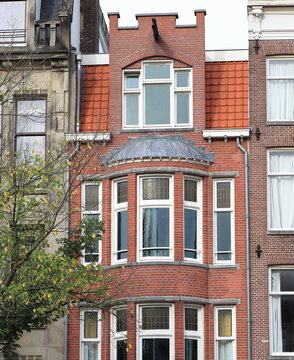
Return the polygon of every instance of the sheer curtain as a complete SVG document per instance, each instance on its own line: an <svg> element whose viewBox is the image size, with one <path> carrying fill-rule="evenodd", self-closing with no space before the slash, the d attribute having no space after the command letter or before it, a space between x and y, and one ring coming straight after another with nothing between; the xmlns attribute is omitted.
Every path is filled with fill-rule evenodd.
<svg viewBox="0 0 294 360"><path fill-rule="evenodd" d="M218 342L218 360L233 360L233 341L223 341L223 340Z"/></svg>
<svg viewBox="0 0 294 360"><path fill-rule="evenodd" d="M272 310L272 336L273 352L282 352L282 330L281 307L281 297L279 296L272 296L271 300L272 306L271 304ZM272 271L272 272L271 276L272 292L279 292L280 290L280 275L279 271Z"/></svg>

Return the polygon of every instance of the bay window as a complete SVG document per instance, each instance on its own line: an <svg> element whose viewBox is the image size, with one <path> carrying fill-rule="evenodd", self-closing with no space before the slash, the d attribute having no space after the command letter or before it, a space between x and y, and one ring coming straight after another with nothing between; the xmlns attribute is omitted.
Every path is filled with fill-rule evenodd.
<svg viewBox="0 0 294 360"><path fill-rule="evenodd" d="M80 360L97 360L101 359L101 333L100 314L98 310L81 310L80 331Z"/></svg>
<svg viewBox="0 0 294 360"><path fill-rule="evenodd" d="M199 360L203 358L202 330L203 318L202 309L192 306L186 306L184 310L185 312L185 328L184 332L185 340L185 360Z"/></svg>
<svg viewBox="0 0 294 360"><path fill-rule="evenodd" d="M191 70L186 68L174 69L172 61L152 61L148 62L142 62L142 70L128 70L124 72L124 127L128 128L141 127L149 127L147 128L162 127L191 126L192 117L191 84Z"/></svg>
<svg viewBox="0 0 294 360"><path fill-rule="evenodd" d="M116 308L111 315L112 323L112 327L111 331L113 340L112 353L112 360L127 360L127 308Z"/></svg>
<svg viewBox="0 0 294 360"><path fill-rule="evenodd" d="M215 307L215 346L216 360L236 360L236 332L235 307Z"/></svg>
<svg viewBox="0 0 294 360"><path fill-rule="evenodd" d="M269 210L269 230L294 230L294 149L281 149L279 150L268 150L268 188Z"/></svg>

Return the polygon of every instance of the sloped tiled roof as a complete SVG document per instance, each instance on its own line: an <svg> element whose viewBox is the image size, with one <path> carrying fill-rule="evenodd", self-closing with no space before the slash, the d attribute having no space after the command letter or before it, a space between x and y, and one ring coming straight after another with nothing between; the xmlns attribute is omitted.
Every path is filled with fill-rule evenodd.
<svg viewBox="0 0 294 360"><path fill-rule="evenodd" d="M85 132L100 132L108 130L109 110L109 69L108 65L97 65L93 66L85 66L84 69L83 81L82 98L82 107L81 112L80 131Z"/></svg>
<svg viewBox="0 0 294 360"><path fill-rule="evenodd" d="M206 63L206 128L248 128L248 61L239 61L237 62L216 62Z"/></svg>
<svg viewBox="0 0 294 360"><path fill-rule="evenodd" d="M57 20L59 19L58 12L60 9L62 4L62 0L42 0L41 5L41 10L40 19L43 20Z"/></svg>

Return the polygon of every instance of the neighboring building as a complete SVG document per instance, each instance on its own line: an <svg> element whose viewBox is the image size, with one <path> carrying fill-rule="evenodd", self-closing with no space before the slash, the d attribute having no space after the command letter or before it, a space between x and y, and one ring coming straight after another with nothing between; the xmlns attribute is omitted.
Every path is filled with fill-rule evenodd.
<svg viewBox="0 0 294 360"><path fill-rule="evenodd" d="M250 165L251 251L252 359L294 359L294 257L293 253L294 227L294 166L294 108L293 103L294 87L294 1L254 1L248 2L249 22L249 76L250 126L253 132L250 145Z"/></svg>
<svg viewBox="0 0 294 360"><path fill-rule="evenodd" d="M81 154L88 141L93 157L82 174L83 182L72 199L72 205L81 204L81 217L101 215L105 223L105 234L102 242L85 251L84 263L101 262L107 272L112 274L114 291L111 311L105 311L82 304L71 311L67 331L67 360L111 359L212 360L247 360L247 309L246 280L245 161L244 152L248 147L248 74L246 52L205 52L204 37L205 10L195 11L197 25L176 26L177 14L157 14L137 15L138 27L118 28L119 13L110 13L110 56L83 56L84 71L80 132L67 135L73 140L81 140ZM80 219L72 217L72 225Z"/></svg>

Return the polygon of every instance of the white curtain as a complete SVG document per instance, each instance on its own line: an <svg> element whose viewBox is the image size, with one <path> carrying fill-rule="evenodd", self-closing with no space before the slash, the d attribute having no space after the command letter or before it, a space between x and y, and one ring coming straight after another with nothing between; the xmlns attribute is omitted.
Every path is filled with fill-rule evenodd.
<svg viewBox="0 0 294 360"><path fill-rule="evenodd" d="M272 306L271 304L272 312L272 336L273 352L282 352L282 330L281 307L281 297L279 296L272 296L271 300ZM272 271L271 280L272 292L279 292L280 290L280 275L279 271Z"/></svg>
<svg viewBox="0 0 294 360"><path fill-rule="evenodd" d="M98 343L96 342L86 342L83 344L84 350L84 355L83 359L86 360L98 360Z"/></svg>
<svg viewBox="0 0 294 360"><path fill-rule="evenodd" d="M233 342L232 340L228 341L223 341L223 340L218 342L218 360L232 360L234 359L233 352Z"/></svg>
<svg viewBox="0 0 294 360"><path fill-rule="evenodd" d="M294 229L294 151L278 151L270 153L269 172L274 175L270 177L270 227L276 229Z"/></svg>

